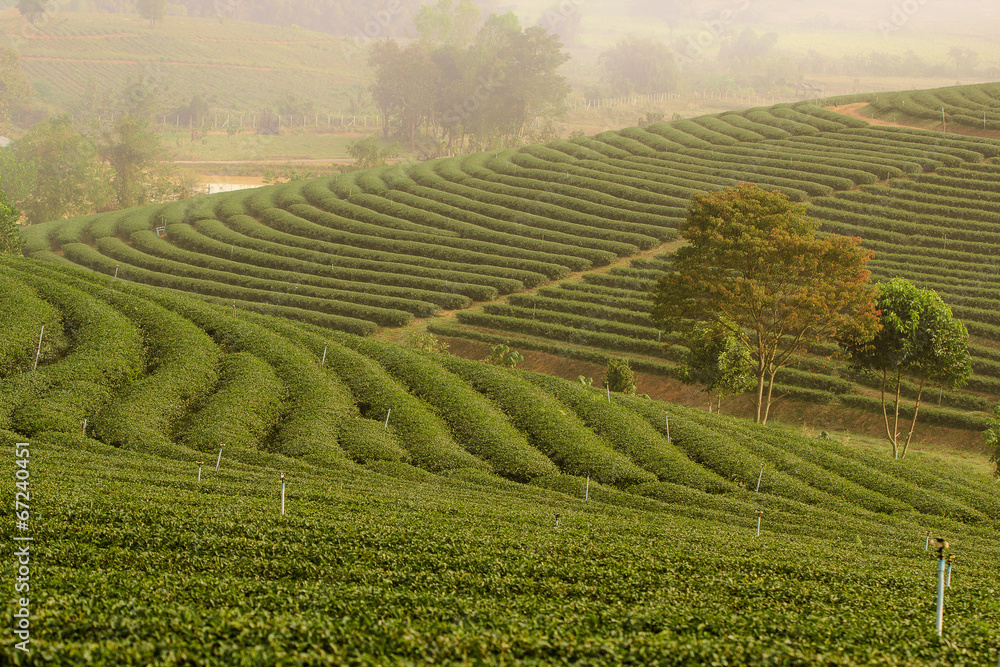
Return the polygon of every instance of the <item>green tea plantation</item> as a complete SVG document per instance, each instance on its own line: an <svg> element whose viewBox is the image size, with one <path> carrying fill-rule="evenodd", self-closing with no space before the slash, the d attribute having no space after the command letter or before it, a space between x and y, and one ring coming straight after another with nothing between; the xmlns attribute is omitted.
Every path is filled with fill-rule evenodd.
<svg viewBox="0 0 1000 667"><path fill-rule="evenodd" d="M643 398L609 394L582 384L385 343L296 320L278 318L54 262L8 257L0 261L0 440L3 444L2 527L6 627L0 662L17 665L594 664L613 665L996 665L1000 646L1000 485L983 461L916 452L903 461L829 437L817 438ZM938 536L955 557L946 593L941 637L935 629Z"/></svg>

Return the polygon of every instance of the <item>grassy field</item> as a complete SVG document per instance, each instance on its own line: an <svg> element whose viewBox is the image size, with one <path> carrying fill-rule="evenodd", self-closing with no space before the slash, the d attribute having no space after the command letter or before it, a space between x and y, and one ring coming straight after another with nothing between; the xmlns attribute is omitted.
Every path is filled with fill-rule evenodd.
<svg viewBox="0 0 1000 667"><path fill-rule="evenodd" d="M394 345L210 304L170 292L38 260L0 260L0 393L0 434L10 471L0 490L8 508L21 499L24 515L3 534L33 538L25 573L30 601L6 600L7 615L27 613L31 653L3 646L11 664L416 664L796 664L983 665L996 660L1000 612L993 573L999 552L997 482L984 473L983 462L939 453L893 462L885 453L650 400L603 393L575 383ZM924 548L928 534L947 538L957 559L947 598L943 638L934 633L935 556ZM37 368L32 370L38 327L46 326Z"/></svg>

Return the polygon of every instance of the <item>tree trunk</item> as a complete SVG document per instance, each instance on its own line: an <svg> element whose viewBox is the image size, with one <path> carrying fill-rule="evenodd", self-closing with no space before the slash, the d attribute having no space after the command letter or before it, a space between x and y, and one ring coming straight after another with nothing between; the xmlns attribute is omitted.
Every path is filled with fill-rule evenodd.
<svg viewBox="0 0 1000 667"><path fill-rule="evenodd" d="M900 458L904 458L912 437L917 419L923 390L925 383L925 377L921 377L917 397L914 406L914 412L910 428L906 440L903 445L902 451Z"/></svg>
<svg viewBox="0 0 1000 667"><path fill-rule="evenodd" d="M894 438L890 427L888 415L885 398L885 391L888 379L888 375L887 371L883 370L883 375L881 389L881 402L883 410L884 422L888 439L893 447L893 455L895 459L897 457L896 442Z"/></svg>
<svg viewBox="0 0 1000 667"><path fill-rule="evenodd" d="M901 385L900 372L897 371L895 380L896 382L895 401L894 406L895 412L894 416L892 442L894 454L894 458L899 459L899 453L898 441L899 435L899 415L900 399Z"/></svg>
<svg viewBox="0 0 1000 667"><path fill-rule="evenodd" d="M755 423L761 423L762 411L765 380L766 369L762 367L759 371L756 403L757 411Z"/></svg>
<svg viewBox="0 0 1000 667"><path fill-rule="evenodd" d="M772 397L774 378L778 369L773 369L770 373L768 381L768 388L765 406L764 407L764 414L763 419L760 423L765 426L769 415L769 411L772 401Z"/></svg>

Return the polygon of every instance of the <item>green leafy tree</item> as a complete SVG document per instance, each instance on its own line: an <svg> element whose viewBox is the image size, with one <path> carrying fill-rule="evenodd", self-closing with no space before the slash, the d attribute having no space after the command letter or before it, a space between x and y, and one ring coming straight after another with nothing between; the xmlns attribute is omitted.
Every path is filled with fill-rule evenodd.
<svg viewBox="0 0 1000 667"><path fill-rule="evenodd" d="M691 333L698 324L726 333L747 350L753 363L756 382L756 422L767 423L776 372L791 363L809 342L868 337L877 324L867 265L872 253L861 248L859 240L834 235L820 238L816 234L817 224L805 216L805 206L791 203L785 195L745 183L722 190L693 196L689 216L678 232L688 243L675 253L672 272L659 280L653 292L653 318L667 329Z"/></svg>
<svg viewBox="0 0 1000 667"><path fill-rule="evenodd" d="M635 375L629 364L628 360L616 358L610 358L607 364L605 372L605 383L609 387L610 391L624 393L628 395L635 395L636 391Z"/></svg>
<svg viewBox="0 0 1000 667"><path fill-rule="evenodd" d="M413 21L419 40L433 47L442 46L466 47L474 40L476 27L481 21L481 13L472 0L439 0L435 5L423 5L414 17Z"/></svg>
<svg viewBox="0 0 1000 667"><path fill-rule="evenodd" d="M16 51L7 47L0 47L0 130L8 129L14 111L21 107L30 96L30 89L21 67L21 60Z"/></svg>
<svg viewBox="0 0 1000 667"><path fill-rule="evenodd" d="M21 255L21 239L17 223L19 218L19 214L16 208L11 204L2 190L0 190L0 254L9 255Z"/></svg>
<svg viewBox="0 0 1000 667"><path fill-rule="evenodd" d="M676 89L677 69L675 59L668 45L654 38L641 38L632 36L622 40L599 56L599 62L603 69L606 82L613 93L619 95L656 93L670 91Z"/></svg>
<svg viewBox="0 0 1000 667"><path fill-rule="evenodd" d="M395 119L408 138L411 151L415 149L417 129L426 121L432 117L435 101L437 70L425 45L418 42L401 49L395 40L385 40L373 46L369 56L369 65L374 68L376 81L372 89L373 97L381 112L384 120L384 137L388 140L390 119Z"/></svg>
<svg viewBox="0 0 1000 667"><path fill-rule="evenodd" d="M77 132L69 115L62 115L34 125L29 132L10 147L0 152L0 177L7 187L7 194L24 214L28 223L33 224L106 209L112 200L108 171L98 158L98 152L88 138Z"/></svg>
<svg viewBox="0 0 1000 667"><path fill-rule="evenodd" d="M952 318L951 311L934 291L917 288L906 280L899 278L877 285L875 302L880 326L874 335L866 339L852 339L841 343L850 356L853 365L876 374L881 379L881 400L887 437L891 443L894 458L904 458L916 424L924 388L929 383L952 389L963 386L971 375L971 361L968 349L968 332L961 322ZM901 381L905 376L918 381L918 391L912 407L912 420L904 441L901 432ZM893 415L888 414L890 402Z"/></svg>
<svg viewBox="0 0 1000 667"><path fill-rule="evenodd" d="M348 145L348 153L355 161L351 166L351 170L357 170L374 168L386 166L388 159L394 157L398 152L400 148L399 144L395 142L384 146L376 136L372 135L365 139L353 142Z"/></svg>
<svg viewBox="0 0 1000 667"><path fill-rule="evenodd" d="M723 398L749 391L756 383L753 361L747 348L739 343L730 332L734 327L716 329L699 325L694 328L692 339L688 342L689 351L679 375L679 379L686 384L702 386L709 396L715 391L720 411Z"/></svg>
<svg viewBox="0 0 1000 667"><path fill-rule="evenodd" d="M994 474L996 477L1000 477L1000 404L994 408L993 416L987 421L987 429L984 433L984 439L988 449L991 454L991 462L995 463L996 467Z"/></svg>
<svg viewBox="0 0 1000 667"><path fill-rule="evenodd" d="M112 186L118 208L127 208L168 199L174 190L170 177L169 169L164 162L164 152L156 134L152 132L148 119L129 115L118 117L108 128L102 131L99 147L100 156L113 169Z"/></svg>
<svg viewBox="0 0 1000 667"><path fill-rule="evenodd" d="M167 0L136 0L136 10L141 16L149 21L151 27L155 28L157 22L162 20L166 16L169 4Z"/></svg>
<svg viewBox="0 0 1000 667"><path fill-rule="evenodd" d="M490 353L483 361L488 364L510 369L516 367L523 359L523 355L516 351L511 349L507 344L499 344L492 347Z"/></svg>
<svg viewBox="0 0 1000 667"><path fill-rule="evenodd" d="M459 113L452 110L452 116L462 116L464 126L477 136L481 146L512 145L523 137L530 122L538 118L554 118L565 112L564 101L571 88L556 70L570 58L563 50L558 38L537 26L522 30L513 12L502 16L492 15L479 32L475 42L466 55L464 75L469 95Z"/></svg>
<svg viewBox="0 0 1000 667"><path fill-rule="evenodd" d="M32 24L47 14L45 0L19 0L17 7L20 14L26 18Z"/></svg>

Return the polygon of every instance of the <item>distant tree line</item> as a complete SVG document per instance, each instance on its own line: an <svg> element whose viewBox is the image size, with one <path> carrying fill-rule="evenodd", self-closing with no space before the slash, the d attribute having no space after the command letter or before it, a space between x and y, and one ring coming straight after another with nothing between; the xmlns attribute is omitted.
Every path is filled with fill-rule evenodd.
<svg viewBox="0 0 1000 667"><path fill-rule="evenodd" d="M433 154L457 148L484 149L515 145L527 138L536 141L549 138L552 120L563 112L569 86L555 70L568 59L558 38L537 25L523 30L513 13L492 16L475 32L479 14L470 0L460 0L453 6L451 0L441 0L437 5L424 7L414 20L420 38L404 46L389 38L373 45L367 58L376 75L372 95L383 119L385 140L396 134L413 150Z"/></svg>

